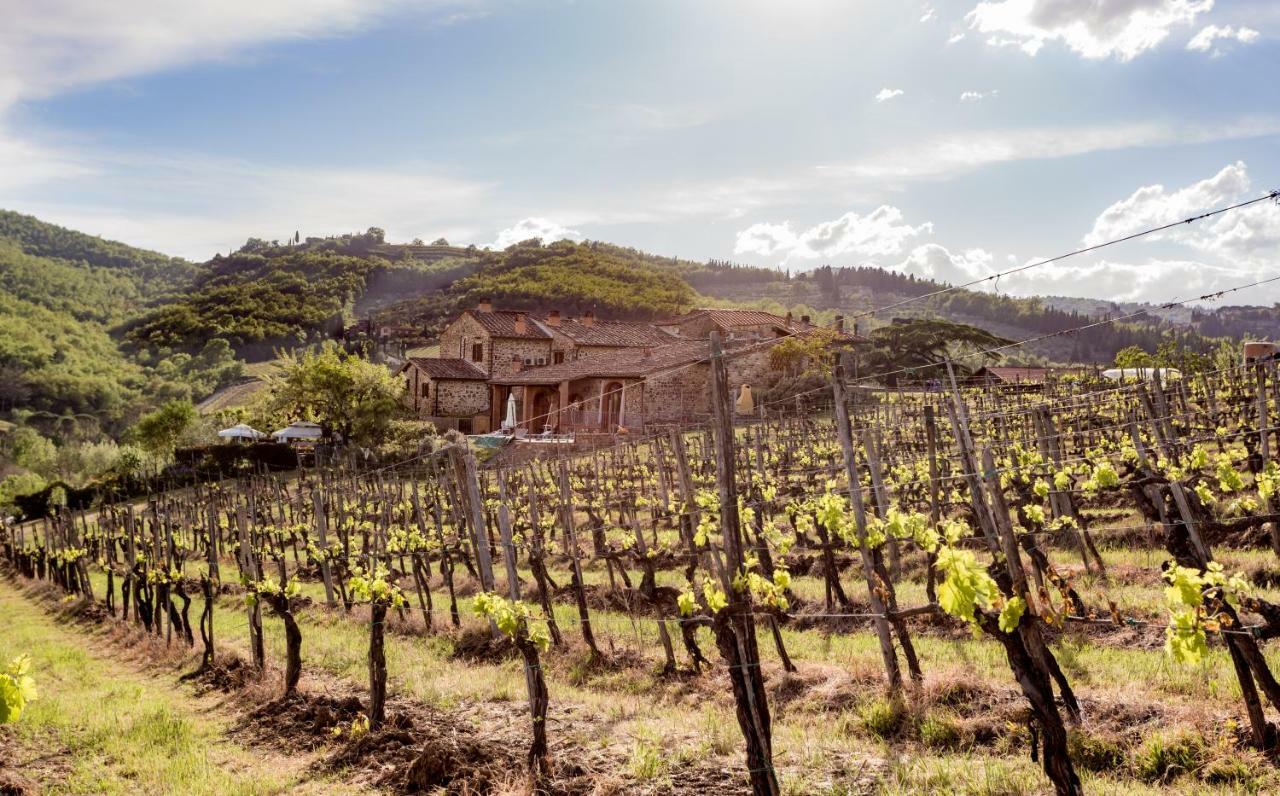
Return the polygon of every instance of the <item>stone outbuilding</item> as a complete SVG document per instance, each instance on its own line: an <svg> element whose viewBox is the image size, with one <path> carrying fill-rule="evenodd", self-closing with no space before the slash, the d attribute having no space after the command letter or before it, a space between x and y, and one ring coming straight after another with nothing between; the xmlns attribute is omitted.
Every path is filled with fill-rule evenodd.
<svg viewBox="0 0 1280 796"><path fill-rule="evenodd" d="M411 357L398 372L405 382L405 403L419 419L430 421L442 429L456 429L465 433L482 433L489 430L489 391L487 374L472 362L459 358L435 358Z"/></svg>

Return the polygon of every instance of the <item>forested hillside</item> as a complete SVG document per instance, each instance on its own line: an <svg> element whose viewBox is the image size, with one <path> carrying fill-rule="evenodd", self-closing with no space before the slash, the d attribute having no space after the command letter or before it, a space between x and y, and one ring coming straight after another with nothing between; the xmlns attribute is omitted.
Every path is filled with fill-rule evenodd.
<svg viewBox="0 0 1280 796"><path fill-rule="evenodd" d="M975 325L1012 340L1058 335L1029 345L1011 355L1015 361L1065 363L1111 363L1117 351L1133 345L1153 352L1160 343L1170 339L1189 350L1203 353L1213 348L1216 335L1166 320L1153 313L1121 322L1085 327L1105 316L1051 306L1036 298L1015 298L991 292L961 289L930 296L949 287L943 283L873 267L841 268L822 267L789 277L784 274L757 275L753 268L735 271L724 265L730 278L707 281L700 289L706 295L735 304L754 302L773 307L807 306L827 315L842 314L857 321L864 331L899 317L934 317ZM1131 314L1117 308L1109 317ZM886 311L864 316L868 311L888 307ZM909 299L917 299L898 306L890 306ZM1072 334L1056 334L1076 329Z"/></svg>
<svg viewBox="0 0 1280 796"><path fill-rule="evenodd" d="M160 350L123 350L112 330L140 312L148 302L165 300L188 285L200 268L185 261L57 227L17 213L0 211L0 411L21 410L48 417L66 417L107 428L116 428L158 401L176 397L198 397L236 375L237 364L225 344L201 345L196 357Z"/></svg>
<svg viewBox="0 0 1280 796"><path fill-rule="evenodd" d="M607 318L646 319L678 314L695 304L696 294L682 275L701 266L694 263L649 255L637 251L598 242L575 243L563 240L546 246L535 240L520 243L501 252L480 252L473 271L443 290L422 294L381 307L376 316L385 322L407 323L423 327L429 334L437 332L453 312L486 296L500 307L536 310L557 309L574 315L589 309Z"/></svg>
<svg viewBox="0 0 1280 796"><path fill-rule="evenodd" d="M660 256L602 242L523 242L500 252L446 244L387 244L381 230L281 242L250 239L240 250L199 265L43 223L29 216L0 212L0 412L21 408L57 416L80 413L113 428L169 397L200 399L239 376L239 362L273 359L277 351L332 338L358 317L415 326L430 338L457 309L487 296L500 306L579 313L589 309L607 317L643 319L673 315L701 304L749 306L811 314L826 322L839 313L859 322L864 332L898 317L935 317L979 326L1010 340L1055 335L1017 352L1018 361L1108 363L1120 349L1136 345L1151 352L1170 338L1191 351L1208 351L1217 336L1266 336L1280 330L1273 308L1230 308L1143 317L1062 335L1101 316L1133 311L1103 302L1074 303L1066 299L1016 299L988 292L956 290L928 297L946 285L877 268L820 268L800 274L717 261L703 263ZM866 312L912 298L920 299L871 316Z"/></svg>

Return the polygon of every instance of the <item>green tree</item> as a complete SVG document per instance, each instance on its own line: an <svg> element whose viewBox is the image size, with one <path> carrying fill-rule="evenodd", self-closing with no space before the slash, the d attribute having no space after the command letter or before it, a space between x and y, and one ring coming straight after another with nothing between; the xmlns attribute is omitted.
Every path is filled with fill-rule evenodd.
<svg viewBox="0 0 1280 796"><path fill-rule="evenodd" d="M1150 353L1138 346L1132 345L1118 350L1115 357L1115 366L1119 368L1139 368L1154 367L1155 359Z"/></svg>
<svg viewBox="0 0 1280 796"><path fill-rule="evenodd" d="M1165 340L1158 346L1155 358L1156 364L1161 367L1176 368L1184 374L1189 374L1203 372L1209 370L1213 367L1213 360L1212 356L1192 350L1183 345L1177 340L1171 338Z"/></svg>
<svg viewBox="0 0 1280 796"><path fill-rule="evenodd" d="M893 323L875 330L870 335L871 345L861 354L865 374L871 377L881 376L892 387L900 379L912 381L945 377L945 362L952 358L957 377L970 374L979 362L1000 357L999 353L983 353L990 349L1009 344L1011 341L974 326L937 319L913 319Z"/></svg>
<svg viewBox="0 0 1280 796"><path fill-rule="evenodd" d="M8 441L9 455L14 463L21 467L49 478L57 472L58 454L55 444L32 427L20 427L13 431Z"/></svg>
<svg viewBox="0 0 1280 796"><path fill-rule="evenodd" d="M797 375L816 375L824 378L830 375L832 368L832 354L838 341L836 330L825 327L819 327L805 334L789 336L776 344L770 351L770 363L773 368Z"/></svg>
<svg viewBox="0 0 1280 796"><path fill-rule="evenodd" d="M17 510L14 501L16 497L32 494L43 489L48 483L44 477L32 472L12 474L0 481L0 514L9 514Z"/></svg>
<svg viewBox="0 0 1280 796"><path fill-rule="evenodd" d="M269 412L320 423L326 430L337 433L345 440L364 445L374 445L385 438L391 422L406 413L401 402L402 385L386 368L345 352L331 341L317 350L283 355L278 373L269 377L270 395L267 406Z"/></svg>
<svg viewBox="0 0 1280 796"><path fill-rule="evenodd" d="M130 435L141 447L154 454L167 454L172 452L184 435L196 426L199 416L194 406L190 401L174 400L166 403L157 410L142 417L131 430Z"/></svg>

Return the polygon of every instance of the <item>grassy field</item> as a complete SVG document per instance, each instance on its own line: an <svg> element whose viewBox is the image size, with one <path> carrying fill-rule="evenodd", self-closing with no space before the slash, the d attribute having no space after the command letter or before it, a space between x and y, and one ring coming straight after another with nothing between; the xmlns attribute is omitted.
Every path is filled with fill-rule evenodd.
<svg viewBox="0 0 1280 796"><path fill-rule="evenodd" d="M148 655L149 645L134 646L131 654L108 629L92 633L81 627L68 627L5 580L0 580L0 616L6 617L0 637L0 661L29 654L40 694L19 722L0 733L7 752L0 763L44 786L44 792L78 794L209 794L352 793L347 785L306 778L307 758L280 756L242 746L225 737L235 715L217 696L198 696L189 688L177 685L174 665L155 665L167 656Z"/></svg>
<svg viewBox="0 0 1280 796"><path fill-rule="evenodd" d="M800 671L785 673L766 631L759 636L774 722L775 763L787 794L913 793L1030 794L1046 792L1048 783L1030 755L1026 710L999 647L952 624L918 624L913 636L926 678L906 707L885 702L875 635L857 621L833 627L813 620L785 626L781 634ZM63 624L50 615L48 601L0 584L0 608L14 625L0 640L0 657L30 652L46 697L10 735L25 760L37 749L57 748L56 765L35 769L58 792L280 792L323 792L332 783L308 775L315 757L243 747L225 732L247 708L196 696L176 680L197 663L186 647L149 642L147 656L123 652L119 638L137 639L138 631ZM1084 706L1084 725L1072 733L1073 754L1090 793L1265 793L1280 789L1273 765L1240 745L1241 698L1227 653L1216 645L1199 667L1175 666L1163 652L1163 550L1099 538L1110 579L1075 574L1074 583L1088 605L1112 602L1135 623L1122 629L1072 626L1055 640L1054 651ZM543 657L550 690L553 755L591 761L596 793L737 792L742 786L742 744L723 668L664 676L655 619L604 602L610 578L599 563L584 573L593 595L592 624L609 664L589 665L572 600L559 594L554 611L568 644ZM512 656L471 651L487 627L470 609L475 583L458 571L462 630L449 627L447 597L438 573L433 580L435 633L426 633L416 606L402 618L391 614L386 648L391 695L519 747L528 738L524 672ZM362 695L366 686L367 613L326 609L320 583L302 584L313 605L301 611L305 690ZM247 659L246 607L240 596L220 596L214 612L219 649ZM264 616L269 666L264 685L238 698L260 704L278 691L285 635L278 619ZM1273 567L1270 552L1221 549L1227 568L1266 577ZM793 585L809 612L822 612L822 581L803 575ZM904 606L925 601L915 562L897 591ZM847 573L844 584L855 605L866 597ZM704 654L718 661L708 630L699 633ZM678 572L661 572L659 585L682 586ZM1056 549L1051 557L1069 571L1073 554ZM552 575L563 585L568 575L560 561ZM95 591L101 596L106 581L95 573ZM1280 668L1280 654L1270 652L1271 666Z"/></svg>

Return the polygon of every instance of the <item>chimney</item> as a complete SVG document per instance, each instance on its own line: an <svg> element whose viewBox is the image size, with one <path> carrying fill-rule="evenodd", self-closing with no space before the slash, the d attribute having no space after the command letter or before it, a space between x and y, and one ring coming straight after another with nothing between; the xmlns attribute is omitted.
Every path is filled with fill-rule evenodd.
<svg viewBox="0 0 1280 796"><path fill-rule="evenodd" d="M586 310L582 316L581 323L585 326L593 326L595 322L595 316L593 310Z"/></svg>
<svg viewBox="0 0 1280 796"><path fill-rule="evenodd" d="M547 326L559 328L561 321L561 315L559 310L554 309L549 311L546 320Z"/></svg>
<svg viewBox="0 0 1280 796"><path fill-rule="evenodd" d="M855 321L853 325L853 333L856 337L859 333L859 327L857 322Z"/></svg>
<svg viewBox="0 0 1280 796"><path fill-rule="evenodd" d="M523 313L518 313L514 323L514 330L517 335L522 335L526 334L528 328L525 316Z"/></svg>
<svg viewBox="0 0 1280 796"><path fill-rule="evenodd" d="M844 329L845 321L844 316L838 315L835 319L834 326L836 331L843 333Z"/></svg>
<svg viewBox="0 0 1280 796"><path fill-rule="evenodd" d="M800 319L802 324L806 325L810 325L810 315L802 315Z"/></svg>
<svg viewBox="0 0 1280 796"><path fill-rule="evenodd" d="M483 312L492 312L492 305L490 297L484 297L479 300L477 308L478 311Z"/></svg>
<svg viewBox="0 0 1280 796"><path fill-rule="evenodd" d="M793 314L791 311L787 311L785 318L785 321L788 326L792 325L793 321Z"/></svg>
<svg viewBox="0 0 1280 796"><path fill-rule="evenodd" d="M512 364L512 368L513 372L517 373L521 372L523 365L523 359L517 355L513 355L511 360Z"/></svg>

